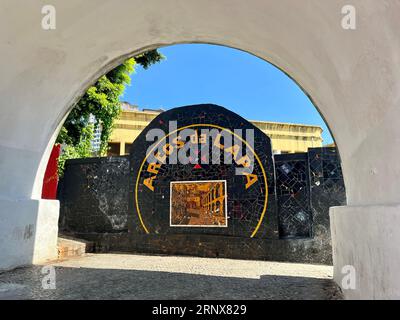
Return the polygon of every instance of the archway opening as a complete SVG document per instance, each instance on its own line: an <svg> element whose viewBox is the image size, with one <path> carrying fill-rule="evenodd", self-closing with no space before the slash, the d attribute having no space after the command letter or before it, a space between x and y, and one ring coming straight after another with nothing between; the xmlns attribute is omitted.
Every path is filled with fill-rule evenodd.
<svg viewBox="0 0 400 320"><path fill-rule="evenodd" d="M313 103L300 87L281 70L242 51L219 46L195 44L162 48L160 52L164 52L168 60L145 72L139 69L137 79L143 74L149 77L141 85L149 87L140 89L147 93L147 102L136 102L136 92L128 89L123 97L124 102L121 116L117 119L115 129L109 140L109 155L115 157L107 159L73 160L69 162L69 175L62 184L61 201L61 231L94 242L100 250L128 251L132 243L125 236L135 230L140 234L149 231L144 226L131 226L131 209L137 209L137 204L129 205L131 171L115 159L136 152L134 141L148 125L173 107L209 102L215 102L249 119L251 123L271 140L271 162L273 170L273 178L269 180L273 190L271 199L275 201L276 223L275 233L271 239L260 237L261 243L271 241L267 246L259 245L259 251L242 256L235 254L228 255L221 247L211 250L211 255L232 258L248 258L296 262L330 263L329 206L344 204L344 184L341 178L340 162L336 148L323 150L323 137L328 144L335 144L327 126ZM176 74L174 89L179 88L171 93L171 86L161 87L167 82L161 72L158 77L151 74L169 63L172 57L178 60L189 53L184 51L192 46L200 48L200 56L206 56L203 48L211 48L209 54L218 56L214 59L206 57L204 61L214 61L208 66L216 71L215 75L206 73L202 75L188 68L171 68L190 75ZM235 77L235 73L224 72L222 64L238 66L231 61L226 61L226 52L217 53L212 50L234 52L233 60L240 58L248 63L247 67L240 70L244 73ZM171 250L177 243L172 241L171 247L161 252L156 240L148 243L141 235L134 240L143 239L149 253L191 254L190 248L183 248L179 251ZM86 181L85 188L95 191L87 198L87 194L76 191L80 188L72 187L82 176L84 171L87 175L82 178ZM185 241L193 235L200 238L195 247L204 241L208 229L203 224L198 232L185 234ZM91 211L97 206L97 214L92 214L88 220L84 210L79 210L88 203ZM124 169L113 176L117 181L105 180L114 167L118 167ZM126 189L116 187L123 176L127 176ZM187 66L199 61L199 56L192 53L193 60L188 59ZM260 110L280 110L280 113L260 114ZM342 192L337 198L328 199L333 190ZM143 253L141 245L131 247L132 252ZM231 203L227 208L227 218L229 224L230 212L235 204ZM275 255L265 255L265 250L272 247ZM131 88L140 91L139 84L134 81ZM118 193L128 195L126 205ZM209 203L210 211L215 212L216 203ZM254 75L254 71L260 71L260 61L266 69ZM195 74L199 81L190 81L190 76ZM106 195L111 190L117 191L108 199ZM193 250L192 255L202 255L201 251ZM158 103L150 98L155 98L169 103ZM163 198L171 199L171 194L162 194ZM172 52L180 46L184 52ZM293 255L289 252L304 246ZM312 188L316 199L313 207ZM302 113L295 108L302 104ZM109 239L103 234L114 233ZM117 235L124 232L123 241ZM95 179L88 184L88 176ZM282 241L274 247L273 241ZM221 80L220 75L225 75L225 81ZM185 79L177 85L177 79ZM279 118L283 114L293 116ZM155 211L150 209L149 214L154 215ZM196 201L192 201L190 206L195 206ZM224 93L217 98L216 93ZM212 234L216 240L218 234ZM263 218L256 221L263 223ZM146 184L141 182L139 188ZM268 80L263 84L262 79ZM244 214L241 219L246 219Z"/></svg>

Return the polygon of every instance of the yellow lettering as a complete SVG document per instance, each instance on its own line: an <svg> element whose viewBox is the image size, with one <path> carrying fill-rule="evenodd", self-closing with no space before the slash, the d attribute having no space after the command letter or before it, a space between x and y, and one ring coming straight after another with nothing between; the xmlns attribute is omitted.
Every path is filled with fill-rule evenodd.
<svg viewBox="0 0 400 320"><path fill-rule="evenodd" d="M155 155L155 157L159 162L163 164L164 162L165 164L166 157L165 153L164 156L161 157L159 153L157 152Z"/></svg>
<svg viewBox="0 0 400 320"><path fill-rule="evenodd" d="M199 143L202 144L206 144L207 140L207 135L205 134L201 134L200 136Z"/></svg>
<svg viewBox="0 0 400 320"><path fill-rule="evenodd" d="M181 149L185 144L185 142L181 140L180 141L181 137L179 136L173 139L173 143L176 145L177 149Z"/></svg>
<svg viewBox="0 0 400 320"><path fill-rule="evenodd" d="M174 149L170 144L167 144L163 146L163 150L167 156L171 154L172 153Z"/></svg>
<svg viewBox="0 0 400 320"><path fill-rule="evenodd" d="M192 135L190 136L190 140L192 144L197 144L198 142L198 135L197 130L196 130L194 135Z"/></svg>
<svg viewBox="0 0 400 320"><path fill-rule="evenodd" d="M248 155L245 155L236 162L239 165L244 165L242 166L246 168L250 167L251 163L251 161Z"/></svg>
<svg viewBox="0 0 400 320"><path fill-rule="evenodd" d="M147 171L151 173L158 174L158 172L161 166L161 164L154 163L150 163L148 167Z"/></svg>
<svg viewBox="0 0 400 320"><path fill-rule="evenodd" d="M239 145L235 145L231 147L230 147L224 150L227 152L232 154L234 159L236 160L237 155L240 150L240 146Z"/></svg>
<svg viewBox="0 0 400 320"><path fill-rule="evenodd" d="M221 134L219 133L216 137L214 144L217 147L221 149L224 149L224 145L223 145L219 142L221 142Z"/></svg>
<svg viewBox="0 0 400 320"><path fill-rule="evenodd" d="M153 176L144 180L144 185L148 187L150 190L154 192L154 189L153 182L156 177L157 176Z"/></svg>
<svg viewBox="0 0 400 320"><path fill-rule="evenodd" d="M258 179L257 175L248 173L244 173L244 174L246 177L247 182L246 185L246 189L247 189L251 186L256 182L258 181Z"/></svg>

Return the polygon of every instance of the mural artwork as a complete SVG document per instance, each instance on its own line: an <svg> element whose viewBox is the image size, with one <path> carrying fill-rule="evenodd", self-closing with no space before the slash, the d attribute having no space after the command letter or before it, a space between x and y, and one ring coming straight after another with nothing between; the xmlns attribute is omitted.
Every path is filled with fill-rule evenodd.
<svg viewBox="0 0 400 320"><path fill-rule="evenodd" d="M264 133L242 117L220 106L207 104L175 108L162 113L155 118L133 142L131 152L129 156L131 177L130 182L130 217L128 221L131 234L165 235L178 234L198 234L219 235L252 238L278 238L278 230L276 209L274 169L270 139Z"/></svg>
<svg viewBox="0 0 400 320"><path fill-rule="evenodd" d="M195 181L191 182L171 182L171 202L170 225L174 227L227 227L226 192L226 181Z"/></svg>
<svg viewBox="0 0 400 320"><path fill-rule="evenodd" d="M116 251L161 254L179 254L218 257L331 264L332 260L329 227L329 207L346 204L344 185L340 167L340 161L335 148L311 148L308 153L277 155L273 158L270 138L252 124L238 115L220 106L207 104L175 108L159 114L134 141L129 156L118 157L69 160L59 190L59 197L61 205L60 229L79 238L95 241L98 252Z"/></svg>

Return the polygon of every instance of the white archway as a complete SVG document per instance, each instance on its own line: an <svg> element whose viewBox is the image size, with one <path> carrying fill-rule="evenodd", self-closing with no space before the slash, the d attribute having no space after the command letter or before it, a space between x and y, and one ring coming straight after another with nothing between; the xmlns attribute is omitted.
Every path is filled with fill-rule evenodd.
<svg viewBox="0 0 400 320"><path fill-rule="evenodd" d="M400 4L394 1L381 4L374 0L351 0L357 9L357 30L344 30L341 26L341 7L347 3L341 0L322 2L318 0L294 1L290 0L216 1L177 0L148 2L127 0L114 1L92 0L51 1L57 12L57 30L44 31L41 27L41 1L37 0L19 6L15 0L6 0L1 6L0 52L2 52L0 83L1 112L0 125L0 268L4 269L54 257L59 203L39 199L44 168L57 128L73 104L94 80L128 56L150 48L177 43L200 42L220 44L244 50L272 63L289 74L310 95L329 125L340 150L347 191L348 206L331 209L334 251L335 277L340 284L342 265L354 265L357 272L357 289L344 291L348 297L400 297L400 277L396 273L400 259L400 249L395 245L400 239L400 196L398 192L400 172L400 125L400 40L397 33L400 28Z"/></svg>

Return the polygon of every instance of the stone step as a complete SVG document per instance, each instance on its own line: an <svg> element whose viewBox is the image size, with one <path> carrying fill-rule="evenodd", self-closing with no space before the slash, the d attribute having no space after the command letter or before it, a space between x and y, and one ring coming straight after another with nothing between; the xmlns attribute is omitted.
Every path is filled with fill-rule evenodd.
<svg viewBox="0 0 400 320"><path fill-rule="evenodd" d="M59 236L58 241L58 259L64 259L73 257L77 257L85 255L85 253L93 252L94 247L94 243L89 241L63 236Z"/></svg>

